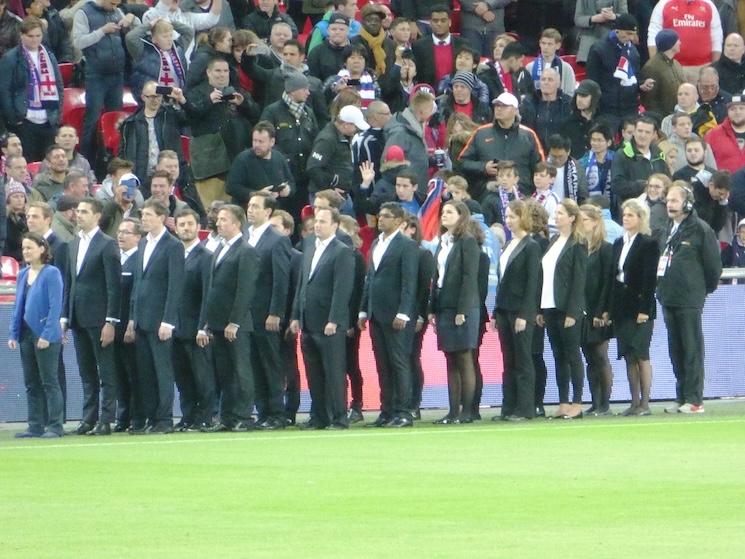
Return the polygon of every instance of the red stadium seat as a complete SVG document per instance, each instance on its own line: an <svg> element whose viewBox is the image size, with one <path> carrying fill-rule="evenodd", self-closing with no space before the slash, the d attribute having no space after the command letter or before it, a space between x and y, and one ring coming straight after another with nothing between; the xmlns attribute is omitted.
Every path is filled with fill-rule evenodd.
<svg viewBox="0 0 745 559"><path fill-rule="evenodd" d="M451 32L455 34L460 32L460 28L461 12L459 4L452 12L451 17Z"/></svg>
<svg viewBox="0 0 745 559"><path fill-rule="evenodd" d="M99 123L99 131L105 148L112 154L117 155L119 150L119 146L121 138L119 127L122 121L130 115L125 111L110 111L102 114Z"/></svg>
<svg viewBox="0 0 745 559"><path fill-rule="evenodd" d="M586 77L586 68L578 64L576 55L564 55L559 58L568 63L573 69L575 73L575 77L577 82L583 81Z"/></svg>
<svg viewBox="0 0 745 559"><path fill-rule="evenodd" d="M368 226L363 226L365 227L360 228L359 234L363 242L360 248L361 252L367 261L368 253L372 244L378 233L376 229Z"/></svg>
<svg viewBox="0 0 745 559"><path fill-rule="evenodd" d="M74 71L74 64L70 63L59 63L58 65L63 81L64 87L71 87L73 79Z"/></svg>
<svg viewBox="0 0 745 559"><path fill-rule="evenodd" d="M190 137L185 135L181 135L181 143L183 155L186 162L190 164Z"/></svg>
<svg viewBox="0 0 745 559"><path fill-rule="evenodd" d="M130 88L124 88L123 96L122 101L122 110L126 112L131 114L137 111L139 107L137 100L134 97L132 93Z"/></svg>
<svg viewBox="0 0 745 559"><path fill-rule="evenodd" d="M2 256L0 258L2 269L2 279L8 281L15 281L18 275L20 267L18 262L13 258L9 256Z"/></svg>
<svg viewBox="0 0 745 559"><path fill-rule="evenodd" d="M85 90L81 88L65 88L63 105L62 122L64 124L73 126L76 130L79 137L82 137L83 131L83 123L85 111Z"/></svg>
<svg viewBox="0 0 745 559"><path fill-rule="evenodd" d="M42 163L43 162L40 161L36 162L31 162L27 164L27 168L32 178L36 176L39 172Z"/></svg>

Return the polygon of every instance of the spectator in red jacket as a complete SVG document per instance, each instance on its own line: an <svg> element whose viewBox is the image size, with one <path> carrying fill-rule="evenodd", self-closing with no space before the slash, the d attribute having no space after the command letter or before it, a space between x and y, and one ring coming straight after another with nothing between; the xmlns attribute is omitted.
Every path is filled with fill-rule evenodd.
<svg viewBox="0 0 745 559"><path fill-rule="evenodd" d="M705 136L714 154L718 169L727 170L733 173L745 165L745 95L734 95L728 106L728 115L724 122L713 129Z"/></svg>

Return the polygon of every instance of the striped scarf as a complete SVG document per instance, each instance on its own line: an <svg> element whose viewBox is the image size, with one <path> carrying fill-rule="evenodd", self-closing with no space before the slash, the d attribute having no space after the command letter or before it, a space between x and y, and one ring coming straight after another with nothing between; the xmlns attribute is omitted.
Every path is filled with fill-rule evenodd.
<svg viewBox="0 0 745 559"><path fill-rule="evenodd" d="M289 111L296 121L300 122L305 115L305 103L300 103L294 102L286 92L282 92L282 98L283 102L287 105Z"/></svg>
<svg viewBox="0 0 745 559"><path fill-rule="evenodd" d="M27 93L28 107L32 110L40 110L59 105L59 90L56 81L56 77L50 62L49 55L45 47L40 45L38 51L39 66L37 67L29 51L26 48L20 47L27 64L27 76L28 80Z"/></svg>
<svg viewBox="0 0 745 559"><path fill-rule="evenodd" d="M161 66L158 81L159 85L171 87L177 87L183 89L185 82L185 74L178 55L174 47L169 51L162 50L156 47L161 57Z"/></svg>
<svg viewBox="0 0 745 559"><path fill-rule="evenodd" d="M360 77L360 85L356 87L361 99L363 108L366 108L376 98L375 83L373 76L365 70ZM347 69L343 69L338 72L338 77L350 79L351 75Z"/></svg>

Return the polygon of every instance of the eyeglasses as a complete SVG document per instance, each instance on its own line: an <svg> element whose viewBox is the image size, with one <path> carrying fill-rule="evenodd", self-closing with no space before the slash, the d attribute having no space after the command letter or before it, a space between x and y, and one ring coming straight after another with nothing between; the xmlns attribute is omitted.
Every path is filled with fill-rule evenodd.
<svg viewBox="0 0 745 559"><path fill-rule="evenodd" d="M377 218L393 219L394 217L392 214L388 213L379 213Z"/></svg>
<svg viewBox="0 0 745 559"><path fill-rule="evenodd" d="M117 235L133 235L136 234L132 231L123 230L119 230L117 233Z"/></svg>

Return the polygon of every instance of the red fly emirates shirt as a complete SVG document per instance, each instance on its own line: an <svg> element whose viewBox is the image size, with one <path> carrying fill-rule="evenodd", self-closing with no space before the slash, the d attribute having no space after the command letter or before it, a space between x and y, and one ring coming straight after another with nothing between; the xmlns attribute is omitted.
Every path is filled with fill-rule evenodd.
<svg viewBox="0 0 745 559"><path fill-rule="evenodd" d="M721 52L723 41L721 21L716 6L709 0L660 0L654 9L650 21L648 36L648 46L655 47L655 38L658 32L663 29L672 29L678 33L681 43L681 50L675 59L683 66L699 66L712 63L712 51Z"/></svg>

